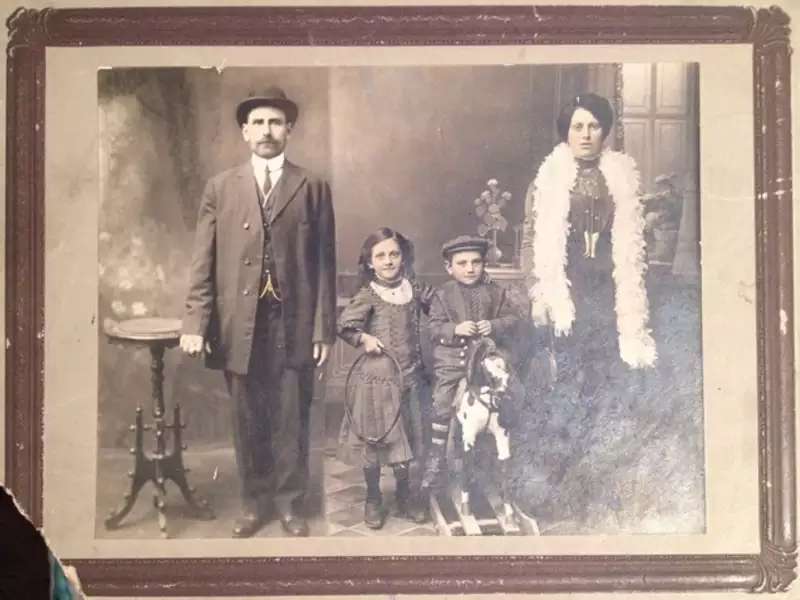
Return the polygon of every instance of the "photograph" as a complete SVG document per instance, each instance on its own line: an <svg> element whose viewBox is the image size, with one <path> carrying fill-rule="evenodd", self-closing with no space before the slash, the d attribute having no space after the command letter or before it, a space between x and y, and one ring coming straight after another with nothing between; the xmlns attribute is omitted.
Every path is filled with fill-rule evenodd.
<svg viewBox="0 0 800 600"><path fill-rule="evenodd" d="M700 240L698 64L685 62L560 64L182 68L104 67L97 72L99 156L97 473L95 535L103 539L259 537L703 534L706 527Z"/></svg>
<svg viewBox="0 0 800 600"><path fill-rule="evenodd" d="M5 486L64 566L75 570L91 597L244 597L258 595L786 592L797 578L794 274L789 13L778 7L694 6L363 5L287 6L179 6L17 9L8 18L7 74Z"/></svg>

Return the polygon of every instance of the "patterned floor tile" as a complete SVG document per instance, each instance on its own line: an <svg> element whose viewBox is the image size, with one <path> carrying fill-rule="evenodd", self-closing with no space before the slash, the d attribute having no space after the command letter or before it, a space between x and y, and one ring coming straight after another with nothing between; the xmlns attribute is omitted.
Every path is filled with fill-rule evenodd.
<svg viewBox="0 0 800 600"><path fill-rule="evenodd" d="M354 467L349 466L339 461L335 457L335 452L332 457L327 451L323 451L325 470L326 475L333 475L348 471Z"/></svg>
<svg viewBox="0 0 800 600"><path fill-rule="evenodd" d="M326 493L328 496L352 486L354 483L345 481L331 477L326 477L324 482L324 486Z"/></svg>
<svg viewBox="0 0 800 600"><path fill-rule="evenodd" d="M407 520L398 518L390 515L385 522L381 529L373 529L369 528L363 523L356 526L353 529L366 535L375 536L385 536L402 535L406 532L418 527L418 525Z"/></svg>
<svg viewBox="0 0 800 600"><path fill-rule="evenodd" d="M432 525L430 526L418 526L410 530L400 534L400 535L405 536L438 536L438 533Z"/></svg>
<svg viewBox="0 0 800 600"><path fill-rule="evenodd" d="M364 475L361 469L352 468L336 473L332 473L331 477L345 482L354 483L352 484L364 482Z"/></svg>
<svg viewBox="0 0 800 600"><path fill-rule="evenodd" d="M326 498L325 515L344 510L351 510L355 507L359 506L363 507L363 500L354 502L354 501L343 499L338 499L330 497Z"/></svg>
<svg viewBox="0 0 800 600"><path fill-rule="evenodd" d="M328 498L352 503L357 502L363 502L365 497L365 486L361 485L352 485L340 490L327 494Z"/></svg>
<svg viewBox="0 0 800 600"><path fill-rule="evenodd" d="M360 532L353 529L344 529L335 533L330 535L329 537L365 537L365 534Z"/></svg>
<svg viewBox="0 0 800 600"><path fill-rule="evenodd" d="M360 505L326 514L326 520L330 523L332 523L342 527L352 527L362 522L364 517L363 506Z"/></svg>

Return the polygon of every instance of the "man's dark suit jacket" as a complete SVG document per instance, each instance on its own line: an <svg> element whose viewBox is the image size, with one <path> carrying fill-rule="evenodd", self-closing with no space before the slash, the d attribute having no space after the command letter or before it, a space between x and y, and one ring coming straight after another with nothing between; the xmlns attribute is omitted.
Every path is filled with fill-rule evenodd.
<svg viewBox="0 0 800 600"><path fill-rule="evenodd" d="M212 343L212 353L207 358L207 366L243 374L247 373L252 346L262 267L264 234L256 180L249 162L213 177L206 186L200 206L183 326L183 333L201 335ZM313 365L312 342L334 343L336 331L336 283L334 215L329 184L286 160L281 176L272 192L271 246L282 301L288 365L296 368Z"/></svg>

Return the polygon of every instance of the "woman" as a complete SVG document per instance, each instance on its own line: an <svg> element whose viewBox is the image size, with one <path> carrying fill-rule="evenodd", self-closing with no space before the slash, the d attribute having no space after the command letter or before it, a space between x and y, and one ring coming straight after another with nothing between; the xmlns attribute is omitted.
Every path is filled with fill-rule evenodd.
<svg viewBox="0 0 800 600"><path fill-rule="evenodd" d="M637 370L655 365L657 353L649 325L649 309L645 281L644 224L639 194L639 174L632 157L603 147L614 120L609 100L594 94L580 94L563 107L556 122L561 141L543 161L529 190L524 246L532 255L529 274L532 319L548 356L544 369L532 370L535 381L530 382L528 422L518 427L519 507L541 518L583 520L593 493L605 494L593 452L604 446L597 441L620 423L617 417L641 390Z"/></svg>
<svg viewBox="0 0 800 600"><path fill-rule="evenodd" d="M631 156L602 147L612 125L613 113L608 100L594 94L577 95L562 111L556 123L562 141L543 162L533 184L532 248L533 254L531 298L532 302L531 316L537 326L551 326L555 337L569 336L583 344L609 352L617 341L615 354L631 368L652 367L656 358L655 345L648 326L649 311L644 281L645 263L644 224L638 188L639 174ZM597 320L608 321L614 318L615 308L617 335L597 340Z"/></svg>

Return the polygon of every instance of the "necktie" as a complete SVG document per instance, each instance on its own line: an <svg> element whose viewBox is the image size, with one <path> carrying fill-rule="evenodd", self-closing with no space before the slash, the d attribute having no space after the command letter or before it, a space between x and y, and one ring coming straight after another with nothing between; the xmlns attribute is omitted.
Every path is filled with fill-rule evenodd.
<svg viewBox="0 0 800 600"><path fill-rule="evenodd" d="M270 176L270 171L268 167L265 171L265 176L263 188L264 197L266 203L266 200L272 187L272 184Z"/></svg>
<svg viewBox="0 0 800 600"><path fill-rule="evenodd" d="M268 223L271 219L272 203L270 192L272 188L272 184L270 176L270 171L267 167L265 174L265 178L263 188L263 192L264 198L263 202L264 212Z"/></svg>

